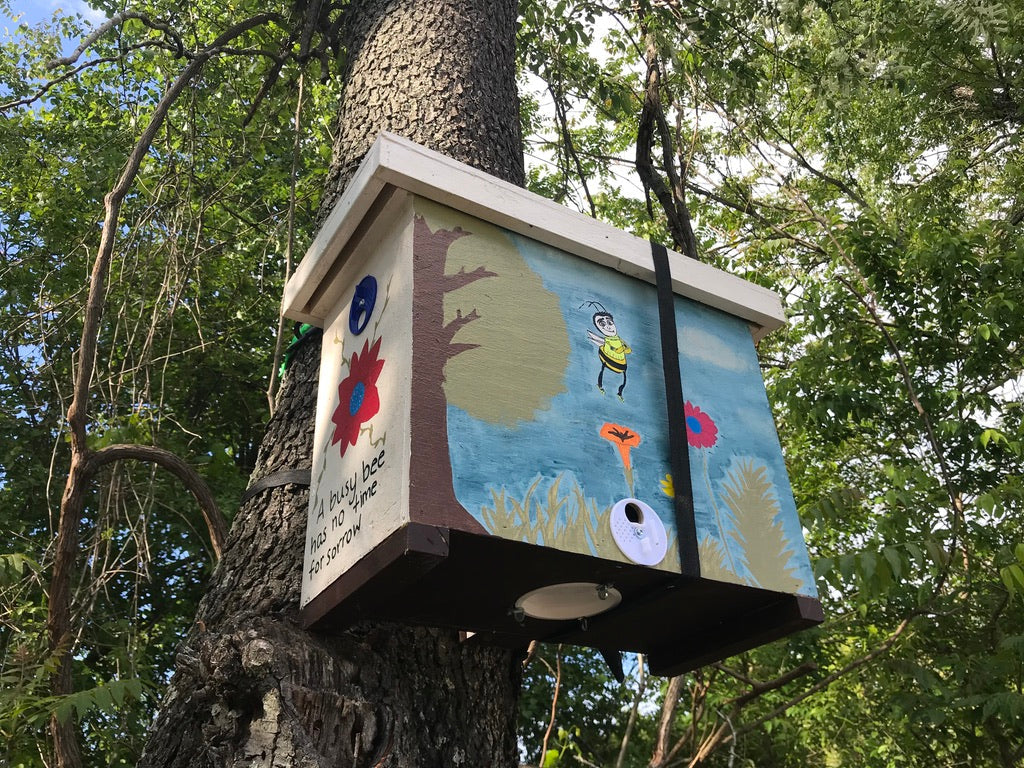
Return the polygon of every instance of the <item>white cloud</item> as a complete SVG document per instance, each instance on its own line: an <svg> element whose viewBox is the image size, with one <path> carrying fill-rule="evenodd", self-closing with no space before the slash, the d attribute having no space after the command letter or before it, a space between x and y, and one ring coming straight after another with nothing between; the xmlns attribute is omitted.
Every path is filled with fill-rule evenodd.
<svg viewBox="0 0 1024 768"><path fill-rule="evenodd" d="M742 372L751 370L752 364L751 358L737 353L734 349L724 343L717 337L698 328L688 327L683 329L679 343L683 354L699 359L731 371Z"/></svg>
<svg viewBox="0 0 1024 768"><path fill-rule="evenodd" d="M78 13L85 19L92 24L98 24L104 22L107 18L106 14L102 11L92 8L83 0L51 0L51 5L55 8L61 7L71 14Z"/></svg>

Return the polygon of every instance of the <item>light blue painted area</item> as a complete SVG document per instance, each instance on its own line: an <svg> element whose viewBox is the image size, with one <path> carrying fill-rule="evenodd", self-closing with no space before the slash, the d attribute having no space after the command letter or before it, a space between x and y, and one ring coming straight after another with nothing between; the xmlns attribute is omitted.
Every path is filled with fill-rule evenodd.
<svg viewBox="0 0 1024 768"><path fill-rule="evenodd" d="M521 499L540 475L537 493L542 499L551 483L561 475L560 491L565 494L575 481L601 511L632 495L653 507L673 540L675 533L673 502L662 490L661 482L669 472L669 444L655 287L516 235L512 238L530 268L540 275L546 289L558 296L569 333L571 349L565 377L566 391L552 399L549 408L511 428L475 419L454 405L448 407L448 432L456 494L462 505L483 521L480 508L493 505L493 493L504 490L507 497ZM712 419L719 432L713 448L689 447L698 538L712 537L730 548L738 580L751 580L739 545L732 539L729 516L721 513L722 483L731 464L745 459L765 467L780 509L777 521L781 524L791 552L788 566L802 583L796 592L814 596L814 582L783 459L749 330L742 320L677 296L676 305L684 397ZM615 394L622 377L606 369L603 395L596 385L601 362L587 331L597 333L592 317L599 308L594 301L613 315L618 336L630 347L622 402ZM598 434L606 422L626 427L641 436L641 443L630 451L635 483L631 493L617 447ZM525 335L530 336L540 358L543 354L543 328L529 328L529 296L522 296ZM486 392L483 397L502 397L502 392Z"/></svg>

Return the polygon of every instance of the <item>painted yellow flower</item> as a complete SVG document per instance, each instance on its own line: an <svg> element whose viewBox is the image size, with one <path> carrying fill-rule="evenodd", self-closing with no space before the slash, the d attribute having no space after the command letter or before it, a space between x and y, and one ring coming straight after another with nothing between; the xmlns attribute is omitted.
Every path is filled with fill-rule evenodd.
<svg viewBox="0 0 1024 768"><path fill-rule="evenodd" d="M660 486L663 493L670 498L674 498L675 493L674 490L674 482L671 474L666 474L664 479L660 481Z"/></svg>

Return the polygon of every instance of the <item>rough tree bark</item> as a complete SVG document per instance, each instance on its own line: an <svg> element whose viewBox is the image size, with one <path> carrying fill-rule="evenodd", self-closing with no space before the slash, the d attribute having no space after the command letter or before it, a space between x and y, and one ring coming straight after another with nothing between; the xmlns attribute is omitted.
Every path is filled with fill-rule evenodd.
<svg viewBox="0 0 1024 768"><path fill-rule="evenodd" d="M154 723L142 766L294 765L298 766L517 765L515 729L519 660L506 651L462 645L452 632L367 623L331 637L302 631L297 618L308 489L292 485L261 492L241 507L194 626L180 648L174 677ZM515 0L353 0L347 11L345 41L348 52L335 156L321 212L322 220L379 131L390 130L513 182L522 183L522 158L514 73ZM301 347L284 382L276 412L268 426L254 478L310 464L319 344Z"/></svg>

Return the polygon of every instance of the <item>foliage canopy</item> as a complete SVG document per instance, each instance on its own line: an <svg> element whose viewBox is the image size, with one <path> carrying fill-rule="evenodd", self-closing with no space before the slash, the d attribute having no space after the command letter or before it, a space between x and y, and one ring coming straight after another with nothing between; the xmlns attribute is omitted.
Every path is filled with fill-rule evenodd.
<svg viewBox="0 0 1024 768"><path fill-rule="evenodd" d="M633 658L626 686L612 683L600 659L572 649L540 648L529 663L521 717L523 754L532 764L654 765L1017 765L1024 757L1024 545L1021 375L1024 333L1024 162L1019 131L1024 118L1024 6L1017 0L985 3L769 0L616 3L523 0L520 30L522 110L531 189L623 227L684 248L689 222L700 257L782 293L792 323L763 342L760 352L829 619L824 626L670 682L645 679ZM132 441L166 447L196 466L229 513L244 487L273 394L279 298L288 263L310 237L329 152L337 94L329 30L343 12L316 21L326 41L315 56L291 24L301 4L146 1L72 63L47 67L90 33L87 21L68 14L8 32L0 47L0 435L0 763L35 766L43 761L50 713L78 717L87 764L132 764L213 562L199 512L178 482L145 464L113 464L89 492L74 579L73 694L54 697L48 688L56 657L46 642L47 591L61 482L69 459L66 422L88 274L99 240L104 200L164 92L193 52L245 16L265 11L277 16L214 58L171 108L123 204L90 397L92 447ZM108 16L124 9L95 2Z"/></svg>

